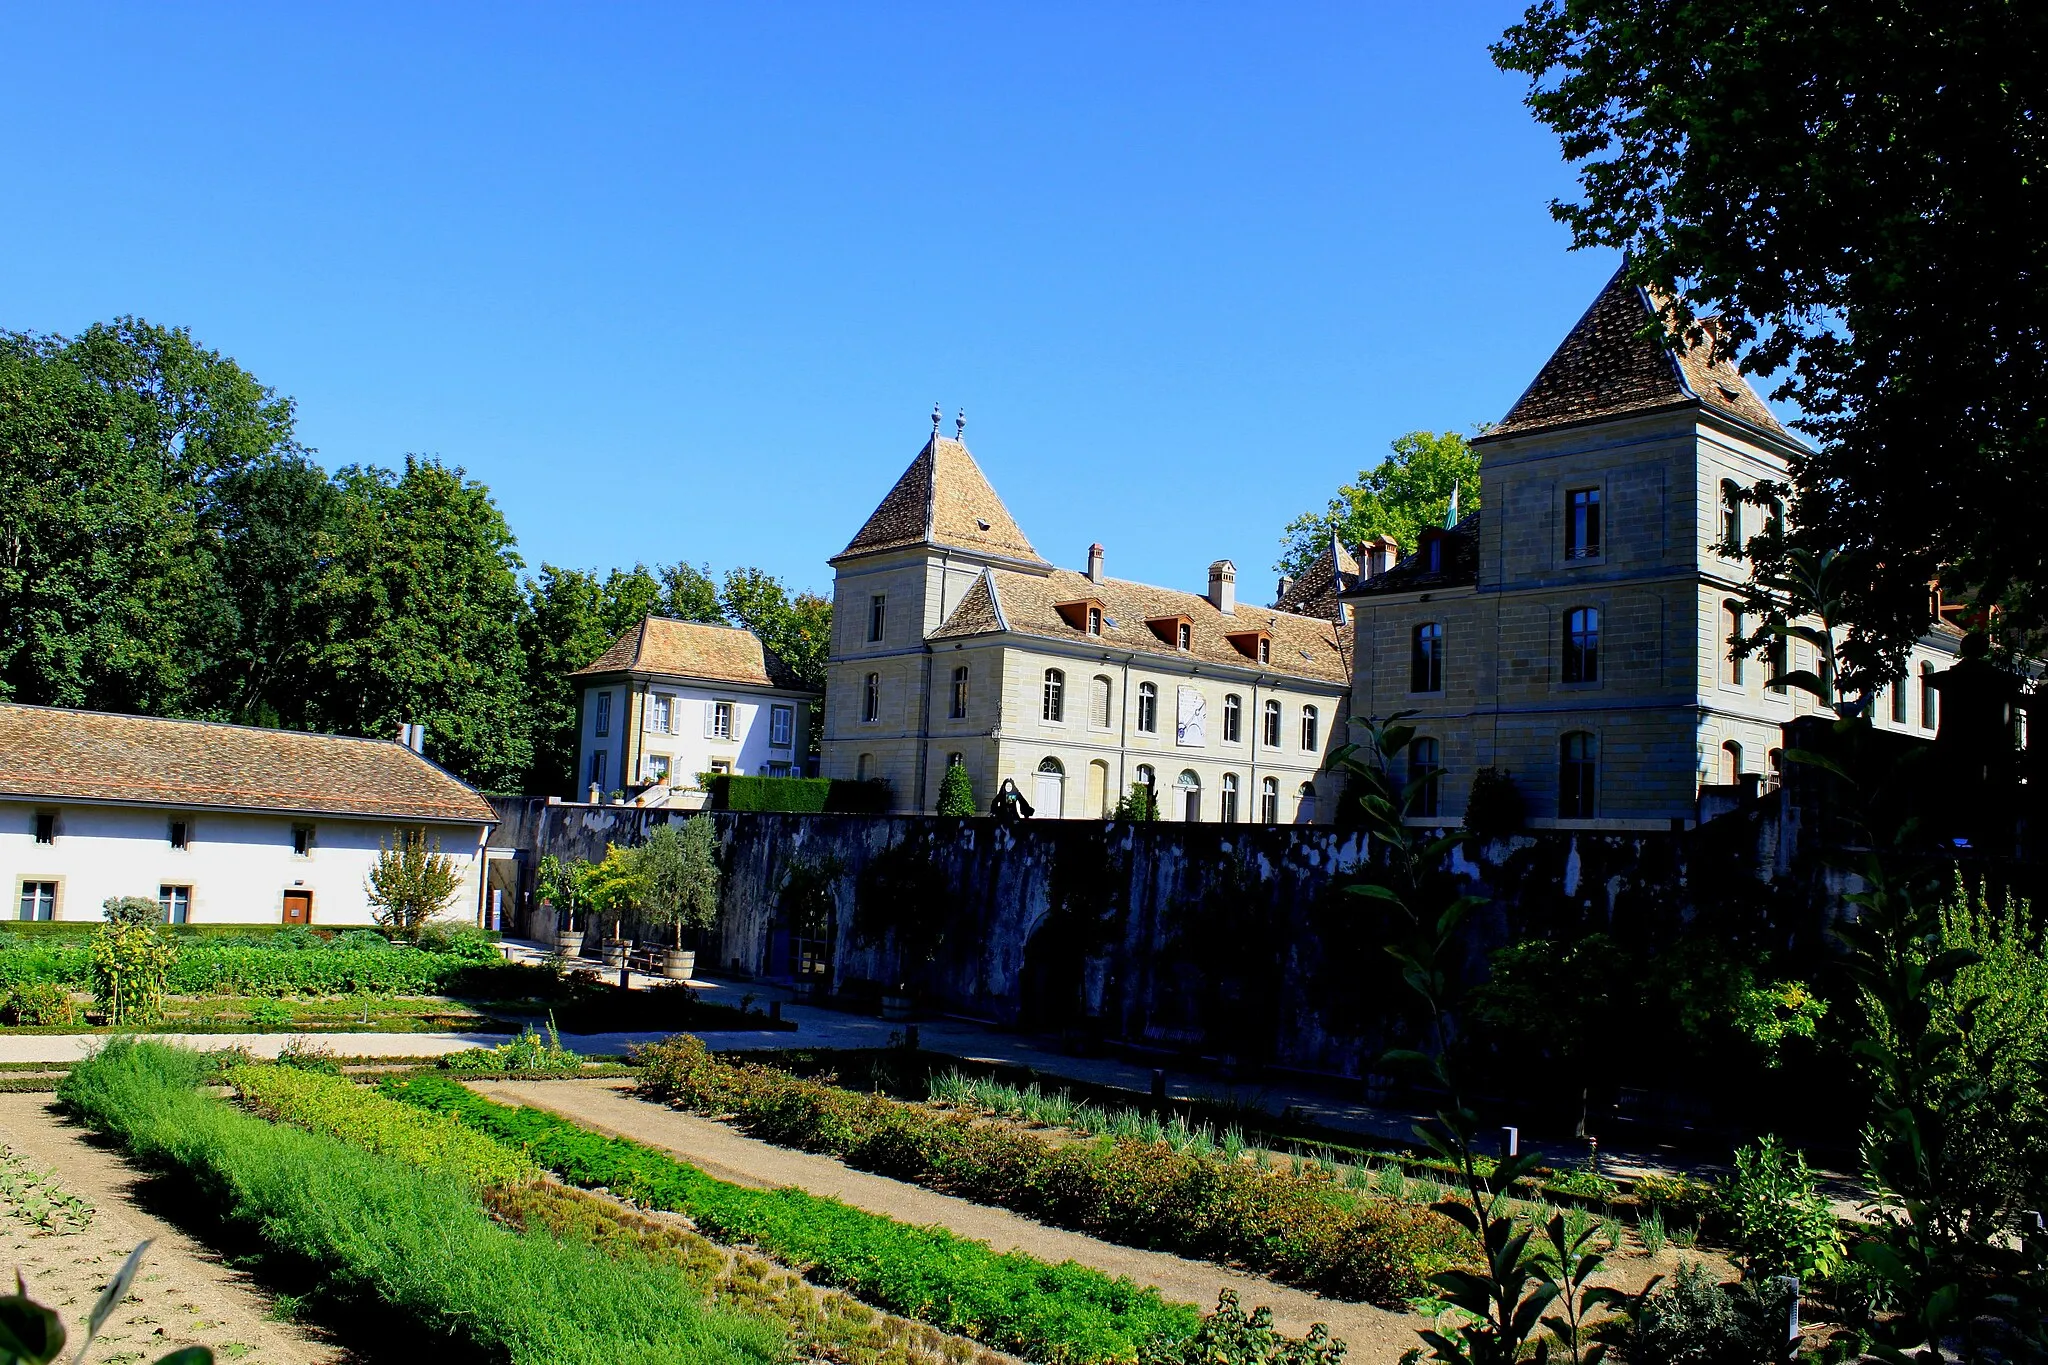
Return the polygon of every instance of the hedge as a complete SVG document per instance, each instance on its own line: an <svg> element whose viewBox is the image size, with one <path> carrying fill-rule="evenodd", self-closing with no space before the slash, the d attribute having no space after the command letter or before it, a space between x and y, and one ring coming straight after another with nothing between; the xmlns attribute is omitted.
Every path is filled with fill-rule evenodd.
<svg viewBox="0 0 2048 1365"><path fill-rule="evenodd" d="M614 1258L582 1242L511 1230L496 1222L459 1180L352 1147L335 1138L274 1124L199 1092L213 1065L201 1055L149 1043L115 1040L100 1055L73 1068L57 1092L66 1106L145 1165L186 1177L225 1222L250 1230L274 1250L308 1263L343 1301L379 1300L422 1330L421 1354L434 1350L433 1336L463 1341L509 1365L778 1365L786 1359L786 1335L760 1318L705 1304L673 1268L642 1258Z"/></svg>
<svg viewBox="0 0 2048 1365"><path fill-rule="evenodd" d="M737 1064L710 1055L701 1040L685 1034L640 1051L642 1093L705 1115L735 1118L749 1133L783 1145L830 1153L857 1167L1010 1209L1049 1224L1132 1245L1247 1266L1281 1280L1337 1297L1394 1305L1430 1291L1429 1276L1462 1263L1469 1247L1465 1235L1443 1215L1346 1193L1325 1172L1265 1170L1249 1162L1174 1150L1164 1142L1100 1139L1061 1145L1008 1125L981 1123L875 1093L860 1093L756 1064Z"/></svg>
<svg viewBox="0 0 2048 1365"><path fill-rule="evenodd" d="M881 782L815 778L784 778L719 774L711 779L709 807L716 810L809 813L886 813L890 808L890 792Z"/></svg>
<svg viewBox="0 0 2048 1365"><path fill-rule="evenodd" d="M760 1190L723 1183L663 1152L627 1139L604 1137L536 1108L498 1105L441 1076L385 1078L383 1093L421 1107L456 1114L466 1124L525 1151L569 1184L602 1189L648 1207L684 1213L700 1228L723 1241L755 1245L814 1280L836 1285L877 1306L1036 1360L1087 1365L1091 1362L1132 1361L1147 1341L1186 1339L1200 1322L1193 1308L1165 1303L1153 1290L1068 1262L1055 1266L1018 1252L1002 1253L937 1227L915 1227L792 1188Z"/></svg>
<svg viewBox="0 0 2048 1365"><path fill-rule="evenodd" d="M516 987L539 969L481 965L470 957L400 947L355 951L337 948L290 949L200 944L182 944L167 985L172 995L343 994L361 992L384 994L522 994ZM48 941L0 945L0 988L39 982L54 982L81 989L91 988L90 949L85 942Z"/></svg>

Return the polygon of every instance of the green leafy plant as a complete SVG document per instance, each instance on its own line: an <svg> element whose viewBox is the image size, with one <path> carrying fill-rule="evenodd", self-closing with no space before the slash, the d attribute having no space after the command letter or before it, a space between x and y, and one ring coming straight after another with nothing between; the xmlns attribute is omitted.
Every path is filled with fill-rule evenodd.
<svg viewBox="0 0 2048 1365"><path fill-rule="evenodd" d="M577 895L581 882L579 874L582 865L574 859L566 862L555 854L548 854L541 859L536 869L534 896L538 903L552 907L562 916L561 924L572 926L578 906Z"/></svg>
<svg viewBox="0 0 2048 1365"><path fill-rule="evenodd" d="M947 765L939 785L935 813L942 816L969 817L978 814L971 779L964 765L955 763Z"/></svg>
<svg viewBox="0 0 2048 1365"><path fill-rule="evenodd" d="M1138 822L1153 822L1160 818L1156 795L1151 785L1141 782L1133 782L1127 792L1120 800L1112 815L1115 820Z"/></svg>
<svg viewBox="0 0 2048 1365"><path fill-rule="evenodd" d="M1746 1278L1755 1279L1791 1274L1803 1279L1825 1277L1839 1267L1845 1256L1843 1239L1835 1217L1802 1153L1788 1153L1774 1135L1768 1135L1735 1153L1735 1174L1722 1184L1721 1228L1740 1256Z"/></svg>
<svg viewBox="0 0 2048 1365"><path fill-rule="evenodd" d="M7 1023L16 1026L40 1026L69 1025L76 1022L77 1010L69 991L62 985L55 982L26 982L9 989L0 1010Z"/></svg>
<svg viewBox="0 0 2048 1365"><path fill-rule="evenodd" d="M1483 766L1475 771L1468 796L1463 822L1464 830L1475 839L1488 840L1506 837L1522 830L1526 816L1524 800L1509 771L1492 766Z"/></svg>
<svg viewBox="0 0 2048 1365"><path fill-rule="evenodd" d="M103 904L103 914L107 923L143 927L151 927L163 923L165 918L160 902L143 897L125 896L108 898Z"/></svg>
<svg viewBox="0 0 2048 1365"><path fill-rule="evenodd" d="M406 940L416 939L425 923L450 905L461 887L462 874L453 858L441 852L439 839L430 842L422 830L396 831L389 845L380 840L380 851L366 878L367 899L376 922L389 933Z"/></svg>
<svg viewBox="0 0 2048 1365"><path fill-rule="evenodd" d="M1625 1301L1625 1312L1603 1334L1616 1343L1630 1365L1762 1365L1781 1358L1786 1346L1782 1327L1789 1319L1788 1292L1772 1284L1760 1292L1746 1285L1724 1290L1698 1261L1685 1261L1669 1284L1660 1288L1655 1278L1640 1296Z"/></svg>
<svg viewBox="0 0 2048 1365"><path fill-rule="evenodd" d="M489 1048L474 1048L447 1054L439 1060L443 1069L466 1072L543 1073L577 1072L584 1068L584 1060L581 1055L563 1047L551 1016L544 1036L529 1026L508 1042Z"/></svg>
<svg viewBox="0 0 2048 1365"><path fill-rule="evenodd" d="M601 919L612 919L615 938L621 931L624 917L644 905L646 889L637 861L630 851L609 843L604 859L597 863L582 863L577 870L578 881L577 901Z"/></svg>
<svg viewBox="0 0 2048 1365"><path fill-rule="evenodd" d="M160 933L155 925L125 921L107 923L95 929L90 948L93 991L107 1023L118 1027L150 1024L161 1018L171 970L179 952L175 943Z"/></svg>
<svg viewBox="0 0 2048 1365"><path fill-rule="evenodd" d="M685 930L701 934L715 924L719 905L719 870L716 857L716 825L710 817L699 813L683 822L679 830L672 822L655 827L631 856L640 886L640 909L652 921L673 927L678 948Z"/></svg>
<svg viewBox="0 0 2048 1365"><path fill-rule="evenodd" d="M1215 1311L1204 1316L1199 1331L1184 1339L1161 1339L1140 1343L1138 1365L1340 1365L1347 1353L1346 1344L1330 1337L1325 1324L1313 1324L1306 1339L1291 1339L1274 1328L1271 1310L1263 1305L1246 1314L1236 1290L1221 1289Z"/></svg>

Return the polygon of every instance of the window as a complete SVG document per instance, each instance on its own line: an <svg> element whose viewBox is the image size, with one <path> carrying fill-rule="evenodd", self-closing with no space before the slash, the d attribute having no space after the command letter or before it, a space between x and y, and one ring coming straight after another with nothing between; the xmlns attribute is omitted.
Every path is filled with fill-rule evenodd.
<svg viewBox="0 0 2048 1365"><path fill-rule="evenodd" d="M874 722L879 719L880 699L880 674L870 673L865 678L863 696L862 721L867 722Z"/></svg>
<svg viewBox="0 0 2048 1365"><path fill-rule="evenodd" d="M1721 781L1727 785L1734 785L1740 782L1743 769L1743 750L1739 743L1731 740L1722 744L1722 772Z"/></svg>
<svg viewBox="0 0 2048 1365"><path fill-rule="evenodd" d="M865 781L870 779L873 774L873 755L864 753L858 755L856 767L856 780Z"/></svg>
<svg viewBox="0 0 2048 1365"><path fill-rule="evenodd" d="M48 921L54 918L58 883L51 881L24 881L21 885L18 918L25 921Z"/></svg>
<svg viewBox="0 0 2048 1365"><path fill-rule="evenodd" d="M1305 752L1317 751L1319 738L1319 709L1313 705L1303 706L1300 725L1301 747Z"/></svg>
<svg viewBox="0 0 2048 1365"><path fill-rule="evenodd" d="M733 771L733 765L731 760L721 758L710 760L710 770L713 775L730 775Z"/></svg>
<svg viewBox="0 0 2048 1365"><path fill-rule="evenodd" d="M734 737L735 705L732 701L714 701L709 704L707 712L707 736L714 739L729 740Z"/></svg>
<svg viewBox="0 0 2048 1365"><path fill-rule="evenodd" d="M1567 683L1590 683L1598 680L1599 616L1597 608L1576 608L1566 613L1564 620L1563 680Z"/></svg>
<svg viewBox="0 0 2048 1365"><path fill-rule="evenodd" d="M1260 818L1262 823L1271 825L1279 823L1279 784L1276 778L1269 777L1262 780Z"/></svg>
<svg viewBox="0 0 2048 1365"><path fill-rule="evenodd" d="M652 784L666 784L670 772L671 760L667 755L649 755L646 759L646 779Z"/></svg>
<svg viewBox="0 0 2048 1365"><path fill-rule="evenodd" d="M670 733L672 729L672 699L665 695L654 695L650 699L646 728L649 732L660 733Z"/></svg>
<svg viewBox="0 0 2048 1365"><path fill-rule="evenodd" d="M1042 719L1047 722L1062 722L1064 717L1064 673L1057 669L1047 669L1043 676Z"/></svg>
<svg viewBox="0 0 2048 1365"><path fill-rule="evenodd" d="M964 767L964 754L959 751L951 752L947 755L947 764L948 768L959 767Z"/></svg>
<svg viewBox="0 0 2048 1365"><path fill-rule="evenodd" d="M1150 765L1139 764L1135 769L1134 778L1136 784L1144 786L1149 791L1156 791L1156 772Z"/></svg>
<svg viewBox="0 0 2048 1365"><path fill-rule="evenodd" d="M162 885L159 889L158 902L165 924L185 924L189 922L191 891L190 886Z"/></svg>
<svg viewBox="0 0 2048 1365"><path fill-rule="evenodd" d="M1566 498L1564 558L1568 561L1596 558L1601 555L1601 491L1597 488L1567 489Z"/></svg>
<svg viewBox="0 0 2048 1365"><path fill-rule="evenodd" d="M1262 664L1269 664L1271 660L1271 640L1261 637L1258 642L1257 653L1258 662Z"/></svg>
<svg viewBox="0 0 2048 1365"><path fill-rule="evenodd" d="M886 595L876 594L871 597L867 638L870 643L882 642L886 623Z"/></svg>
<svg viewBox="0 0 2048 1365"><path fill-rule="evenodd" d="M1417 738L1409 744L1407 782L1413 793L1410 814L1433 818L1439 814L1440 777L1441 773L1439 740L1432 738Z"/></svg>
<svg viewBox="0 0 2048 1365"><path fill-rule="evenodd" d="M970 671L965 665L952 670L951 709L950 716L954 719L965 719L968 713Z"/></svg>
<svg viewBox="0 0 2048 1365"><path fill-rule="evenodd" d="M790 747L793 743L793 726L794 708L789 706L777 705L771 707L770 716L770 747Z"/></svg>
<svg viewBox="0 0 2048 1365"><path fill-rule="evenodd" d="M182 818L174 818L169 821L168 840L171 849L184 850L189 848L190 825L188 821Z"/></svg>
<svg viewBox="0 0 2048 1365"><path fill-rule="evenodd" d="M1593 818L1595 810L1596 772L1596 753L1594 736L1585 732L1570 732L1561 737L1559 769L1559 817L1567 819Z"/></svg>
<svg viewBox="0 0 2048 1365"><path fill-rule="evenodd" d="M1223 707L1223 739L1225 743L1241 743L1242 704L1239 697L1235 694L1226 694Z"/></svg>
<svg viewBox="0 0 2048 1365"><path fill-rule="evenodd" d="M1775 541L1782 542L1785 534L1785 509L1782 500L1772 498L1768 505L1766 523L1767 534Z"/></svg>
<svg viewBox="0 0 2048 1365"><path fill-rule="evenodd" d="M1182 799L1182 817L1185 822L1199 822L1201 818L1201 793L1199 776L1192 770L1184 770L1179 776L1176 784Z"/></svg>
<svg viewBox="0 0 2048 1365"><path fill-rule="evenodd" d="M1086 629L1088 634L1098 636L1102 634L1102 612L1100 608L1090 607L1087 611L1087 622Z"/></svg>
<svg viewBox="0 0 2048 1365"><path fill-rule="evenodd" d="M1934 685L1935 671L1931 662L1922 661L1919 672L1921 703L1920 727L1925 730L1936 730L1938 726L1938 692Z"/></svg>
<svg viewBox="0 0 2048 1365"><path fill-rule="evenodd" d="M1741 547L1741 490L1734 481L1724 480L1721 484L1720 535L1722 552L1728 554L1740 553Z"/></svg>
<svg viewBox="0 0 2048 1365"><path fill-rule="evenodd" d="M607 751L600 750L592 754L590 766L589 784L602 794L606 786L607 760Z"/></svg>
<svg viewBox="0 0 2048 1365"><path fill-rule="evenodd" d="M309 857L314 837L314 826L301 824L292 827L292 850L293 856L301 858Z"/></svg>
<svg viewBox="0 0 2048 1365"><path fill-rule="evenodd" d="M1727 642L1726 680L1734 686L1744 686L1746 676L1745 655L1742 647L1747 634L1745 611L1739 604L1727 601L1724 605L1724 616L1728 631Z"/></svg>
<svg viewBox="0 0 2048 1365"><path fill-rule="evenodd" d="M1090 724L1099 729L1108 729L1111 724L1112 683L1108 677L1099 675L1091 680L1090 707Z"/></svg>
<svg viewBox="0 0 2048 1365"><path fill-rule="evenodd" d="M1303 782L1298 790L1296 822L1304 824L1313 823L1315 818L1317 801L1315 788L1311 782Z"/></svg>
<svg viewBox="0 0 2048 1365"><path fill-rule="evenodd" d="M34 841L38 844L54 844L56 825L56 813L52 811L37 811L34 818Z"/></svg>
<svg viewBox="0 0 2048 1365"><path fill-rule="evenodd" d="M1429 535L1423 546L1424 555L1427 571L1431 573L1441 573L1443 568L1443 542L1440 535Z"/></svg>
<svg viewBox="0 0 2048 1365"><path fill-rule="evenodd" d="M1910 679L1903 676L1893 682L1889 688L1890 719L1895 723L1906 724L1909 720Z"/></svg>
<svg viewBox="0 0 2048 1365"><path fill-rule="evenodd" d="M1791 671L1786 637L1779 635L1773 637L1768 647L1768 662L1769 676L1766 684L1770 691L1783 695L1786 691L1784 677Z"/></svg>
<svg viewBox="0 0 2048 1365"><path fill-rule="evenodd" d="M1182 622L1177 629L1177 648L1184 652L1190 650L1192 642L1191 633L1191 625Z"/></svg>
<svg viewBox="0 0 2048 1365"><path fill-rule="evenodd" d="M1220 819L1227 824L1238 823L1239 781L1237 775L1227 773L1222 777L1220 787Z"/></svg>
<svg viewBox="0 0 2048 1365"><path fill-rule="evenodd" d="M1158 723L1158 691L1156 685L1149 682L1140 683L1138 691L1137 724L1138 731L1149 734L1157 733Z"/></svg>
<svg viewBox="0 0 2048 1365"><path fill-rule="evenodd" d="M1437 692L1442 690L1443 630L1441 623L1430 622L1414 627L1411 655L1411 692Z"/></svg>
<svg viewBox="0 0 2048 1365"><path fill-rule="evenodd" d="M1267 748L1279 748L1282 741L1283 717L1282 704L1278 701L1269 699L1263 706L1263 739Z"/></svg>
<svg viewBox="0 0 2048 1365"><path fill-rule="evenodd" d="M595 737L603 738L609 736L612 698L610 692L600 692L595 695L594 728L593 732Z"/></svg>

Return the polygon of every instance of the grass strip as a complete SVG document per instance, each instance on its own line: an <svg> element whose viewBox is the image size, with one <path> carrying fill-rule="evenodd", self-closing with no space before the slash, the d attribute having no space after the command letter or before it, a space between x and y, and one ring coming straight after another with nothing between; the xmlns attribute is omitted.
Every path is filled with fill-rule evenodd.
<svg viewBox="0 0 2048 1365"><path fill-rule="evenodd" d="M1471 1252L1467 1234L1440 1213L1374 1198L1340 1187L1326 1168L1279 1169L1155 1141L1107 1138L1062 1144L1022 1129L797 1076L776 1068L713 1056L696 1036L680 1035L640 1051L642 1093L696 1113L735 1119L748 1133L785 1146L830 1153L857 1167L1024 1214L1042 1222L1137 1247L1251 1267L1275 1278L1336 1297L1394 1305L1431 1291L1429 1276L1463 1263Z"/></svg>
<svg viewBox="0 0 2048 1365"><path fill-rule="evenodd" d="M936 1227L916 1227L794 1189L755 1190L719 1181L665 1153L630 1140L600 1136L545 1111L488 1102L448 1077L387 1078L380 1086L391 1097L453 1115L484 1133L518 1146L570 1184L605 1189L646 1206L685 1213L714 1238L757 1246L814 1280L838 1286L877 1306L1033 1359L1074 1364L1135 1360L1143 1343L1187 1338L1196 1330L1200 1316L1190 1307L1166 1304L1154 1291L1070 1262L1054 1265L1018 1252L1004 1253Z"/></svg>
<svg viewBox="0 0 2048 1365"><path fill-rule="evenodd" d="M457 1180L349 1146L332 1137L273 1124L199 1091L213 1065L201 1055L146 1042L119 1040L69 1074L59 1094L69 1108L145 1164L192 1179L225 1220L252 1228L272 1249L311 1264L338 1296L377 1299L420 1325L422 1354L437 1347L433 1338L461 1340L510 1365L763 1365L786 1360L786 1341L771 1325L751 1315L707 1307L669 1268L643 1260L616 1260L590 1245L502 1227Z"/></svg>

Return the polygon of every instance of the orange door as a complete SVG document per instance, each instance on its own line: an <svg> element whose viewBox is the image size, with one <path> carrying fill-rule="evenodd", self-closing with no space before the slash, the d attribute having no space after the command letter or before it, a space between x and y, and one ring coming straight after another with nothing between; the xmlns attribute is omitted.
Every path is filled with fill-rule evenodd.
<svg viewBox="0 0 2048 1365"><path fill-rule="evenodd" d="M286 890L283 895L283 923L288 924L310 924L312 904L312 892L304 890Z"/></svg>

